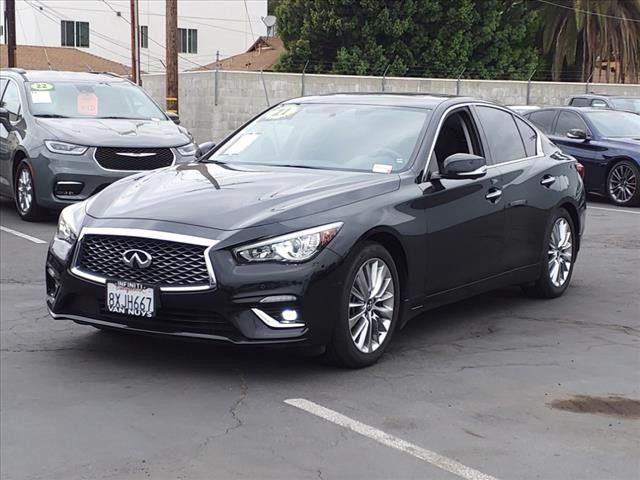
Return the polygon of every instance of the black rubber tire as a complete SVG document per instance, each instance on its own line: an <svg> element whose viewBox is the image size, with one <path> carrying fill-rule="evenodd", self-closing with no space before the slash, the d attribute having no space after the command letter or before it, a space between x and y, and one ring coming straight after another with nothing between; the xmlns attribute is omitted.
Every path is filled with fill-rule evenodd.
<svg viewBox="0 0 640 480"><path fill-rule="evenodd" d="M628 207L629 206L636 206L640 205L640 170L636 164L627 160L622 160L617 162L612 166L606 179L605 191L610 201L616 205ZM636 189L633 195L628 201L624 202L617 201L611 194L610 184L611 178L615 168L620 165L626 165L633 171L636 181Z"/></svg>
<svg viewBox="0 0 640 480"><path fill-rule="evenodd" d="M550 216L544 235L543 249L540 260L540 273L538 278L533 285L522 286L525 293L536 298L544 298L549 299L561 296L569 286L573 272L577 253L576 248L577 243L576 238L576 229L572 217L564 208L560 208L554 214ZM572 247L572 254L571 267L567 278L562 286L556 287L551 281L548 270L548 245L552 230L555 223L558 218L563 218L567 220L571 230Z"/></svg>
<svg viewBox="0 0 640 480"><path fill-rule="evenodd" d="M16 206L16 209L19 215L23 220L32 222L40 220L45 216L45 211L37 202L37 198L33 173L30 165L26 160L22 160L18 166L14 180L14 198ZM18 180L23 170L27 171L31 180L33 198L29 209L23 212L19 206L17 186L18 188Z"/></svg>
<svg viewBox="0 0 640 480"><path fill-rule="evenodd" d="M347 260L348 264L344 287L340 300L341 312L334 328L332 340L327 346L324 359L334 365L353 369L365 367L376 363L383 354L392 337L398 322L401 294L398 272L394 259L382 245L374 242L364 242L355 246L353 252ZM394 291L396 295L394 303L394 311L389 331L385 339L375 352L365 353L357 349L352 340L348 325L348 317L351 286L360 267L370 258L380 258L385 261L391 273L394 284Z"/></svg>

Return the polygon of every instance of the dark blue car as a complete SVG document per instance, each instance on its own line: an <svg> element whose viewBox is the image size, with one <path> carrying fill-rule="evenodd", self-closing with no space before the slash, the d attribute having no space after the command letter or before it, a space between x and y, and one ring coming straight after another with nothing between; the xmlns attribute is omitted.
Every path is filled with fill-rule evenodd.
<svg viewBox="0 0 640 480"><path fill-rule="evenodd" d="M545 133L563 152L573 156L586 167L584 180L587 191L605 195L615 204L623 206L636 206L640 204L640 189L638 183L640 179L640 115L626 112L591 108L558 107L541 109L525 114L527 118Z"/></svg>

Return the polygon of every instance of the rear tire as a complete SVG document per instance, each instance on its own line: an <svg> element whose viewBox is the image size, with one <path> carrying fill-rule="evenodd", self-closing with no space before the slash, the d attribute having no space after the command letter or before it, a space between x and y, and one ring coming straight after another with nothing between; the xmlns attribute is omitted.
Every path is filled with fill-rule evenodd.
<svg viewBox="0 0 640 480"><path fill-rule="evenodd" d="M401 294L398 273L394 260L387 250L378 243L365 242L350 256L345 281L345 288L340 299L341 313L335 325L332 339L327 348L325 358L333 364L348 368L361 368L375 363L383 354L392 336L398 321Z"/></svg>
<svg viewBox="0 0 640 480"><path fill-rule="evenodd" d="M38 203L35 188L32 170L29 164L26 160L22 160L17 168L14 183L14 197L17 210L21 218L26 221L35 221L39 220L43 217L45 212Z"/></svg>
<svg viewBox="0 0 640 480"><path fill-rule="evenodd" d="M621 160L612 167L606 179L606 192L609 199L615 204L621 206L636 206L640 204L640 171L637 165L630 161L626 160Z"/></svg>
<svg viewBox="0 0 640 480"><path fill-rule="evenodd" d="M540 274L533 286L522 287L526 294L539 298L555 298L561 296L567 288L570 282L576 257L576 233L572 218L564 208L560 208L549 220L545 233L542 256L540 262Z"/></svg>

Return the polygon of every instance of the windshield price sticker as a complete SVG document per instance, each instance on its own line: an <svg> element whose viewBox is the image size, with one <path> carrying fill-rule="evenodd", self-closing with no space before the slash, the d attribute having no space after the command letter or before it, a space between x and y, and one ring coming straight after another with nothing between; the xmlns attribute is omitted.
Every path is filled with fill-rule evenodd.
<svg viewBox="0 0 640 480"><path fill-rule="evenodd" d="M32 103L37 104L51 104L52 102L50 91L33 90L30 92L31 96Z"/></svg>
<svg viewBox="0 0 640 480"><path fill-rule="evenodd" d="M301 110L301 106L294 104L286 104L275 108L267 113L264 118L268 120L278 120L285 119L289 118L293 116Z"/></svg>
<svg viewBox="0 0 640 480"><path fill-rule="evenodd" d="M94 93L80 93L77 98L77 113L81 115L98 116L98 102L99 104L98 96Z"/></svg>
<svg viewBox="0 0 640 480"><path fill-rule="evenodd" d="M35 83L31 83L29 88L33 91L50 91L54 90L54 86L52 84L44 82L39 82Z"/></svg>
<svg viewBox="0 0 640 480"><path fill-rule="evenodd" d="M392 165L382 164L374 164L372 170L375 173L384 173L386 174L391 173L393 167Z"/></svg>

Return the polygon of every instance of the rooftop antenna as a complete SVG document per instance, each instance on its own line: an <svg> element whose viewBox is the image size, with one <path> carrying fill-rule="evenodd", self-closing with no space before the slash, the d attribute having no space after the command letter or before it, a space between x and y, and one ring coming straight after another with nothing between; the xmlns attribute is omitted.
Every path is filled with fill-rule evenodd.
<svg viewBox="0 0 640 480"><path fill-rule="evenodd" d="M268 15L265 17L261 17L261 19L267 28L267 37L273 36L274 32L274 28L276 24L276 17L272 15Z"/></svg>

